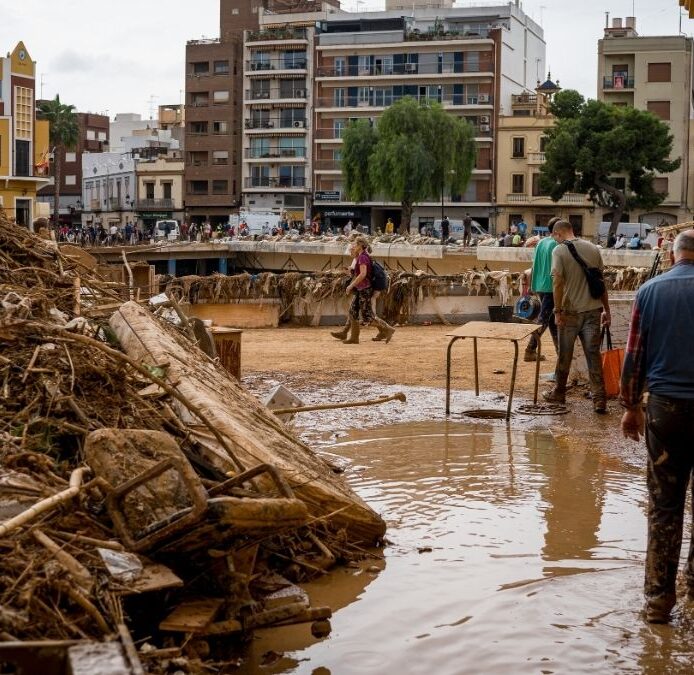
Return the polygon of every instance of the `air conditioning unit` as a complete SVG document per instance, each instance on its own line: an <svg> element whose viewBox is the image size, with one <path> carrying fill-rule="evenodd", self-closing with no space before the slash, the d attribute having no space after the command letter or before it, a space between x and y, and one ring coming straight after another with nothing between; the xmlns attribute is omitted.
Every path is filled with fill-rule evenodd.
<svg viewBox="0 0 694 675"><path fill-rule="evenodd" d="M489 103L490 98L488 94L479 94L478 99L480 104L485 104Z"/></svg>
<svg viewBox="0 0 694 675"><path fill-rule="evenodd" d="M415 73L417 70L417 64L413 63L408 63L404 64L404 69L406 73Z"/></svg>
<svg viewBox="0 0 694 675"><path fill-rule="evenodd" d="M486 115L482 115L484 116L480 116L480 124L487 125L489 125L490 121L490 117Z"/></svg>
<svg viewBox="0 0 694 675"><path fill-rule="evenodd" d="M305 89L299 89L294 92L296 98L305 98L307 95L307 90Z"/></svg>
<svg viewBox="0 0 694 675"><path fill-rule="evenodd" d="M480 131L485 132L489 132L490 130L490 125L488 124L481 124L479 128L480 128Z"/></svg>
<svg viewBox="0 0 694 675"><path fill-rule="evenodd" d="M292 125L295 128L305 128L305 120L295 120Z"/></svg>

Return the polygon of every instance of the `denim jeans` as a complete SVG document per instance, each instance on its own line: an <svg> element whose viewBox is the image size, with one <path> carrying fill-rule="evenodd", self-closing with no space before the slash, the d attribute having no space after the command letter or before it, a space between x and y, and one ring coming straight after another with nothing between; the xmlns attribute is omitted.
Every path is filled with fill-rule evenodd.
<svg viewBox="0 0 694 675"><path fill-rule="evenodd" d="M648 523L648 537L645 580L645 594L648 601L658 600L671 607L675 604L675 585L680 555L686 494L694 466L694 453L691 448L694 437L694 399L674 399L650 394L646 410L646 442L648 450L647 482L649 494ZM694 528L685 571L686 582L690 591L694 593Z"/></svg>
<svg viewBox="0 0 694 675"><path fill-rule="evenodd" d="M537 352L538 341L547 328L549 329L555 349L558 354L558 330L556 325L553 311L554 307L553 292L538 292L541 303L541 307L537 322L540 326L536 332L531 335L526 350L528 352Z"/></svg>
<svg viewBox="0 0 694 675"><path fill-rule="evenodd" d="M606 396L603 376L600 350L601 336L601 308L585 312L564 314L565 324L558 327L558 334L559 350L556 368L556 389L560 392L565 392L571 366L576 338L580 339L583 349L589 374L590 388L594 400L605 400Z"/></svg>

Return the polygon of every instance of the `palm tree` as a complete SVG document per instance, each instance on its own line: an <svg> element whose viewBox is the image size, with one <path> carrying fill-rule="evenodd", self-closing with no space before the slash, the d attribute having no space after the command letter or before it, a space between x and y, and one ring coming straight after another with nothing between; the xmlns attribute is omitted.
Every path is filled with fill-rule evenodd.
<svg viewBox="0 0 694 675"><path fill-rule="evenodd" d="M42 118L49 121L50 129L49 133L50 143L53 149L54 163L54 196L53 217L54 229L59 227L60 190L62 171L62 161L65 151L76 146L79 136L79 125L74 106L61 103L59 95L56 95L55 99L42 102L39 107Z"/></svg>

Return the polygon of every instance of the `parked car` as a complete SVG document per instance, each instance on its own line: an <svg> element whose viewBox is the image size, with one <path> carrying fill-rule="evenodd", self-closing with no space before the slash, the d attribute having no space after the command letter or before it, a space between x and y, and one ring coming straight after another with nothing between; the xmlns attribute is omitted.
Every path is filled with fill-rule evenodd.
<svg viewBox="0 0 694 675"><path fill-rule="evenodd" d="M450 227L450 239L457 240L462 240L464 237L464 228L462 220L449 219ZM477 221L473 220L471 228L471 237L479 239L489 236L487 232ZM436 219L434 222L434 236L439 237L441 236L441 219Z"/></svg>

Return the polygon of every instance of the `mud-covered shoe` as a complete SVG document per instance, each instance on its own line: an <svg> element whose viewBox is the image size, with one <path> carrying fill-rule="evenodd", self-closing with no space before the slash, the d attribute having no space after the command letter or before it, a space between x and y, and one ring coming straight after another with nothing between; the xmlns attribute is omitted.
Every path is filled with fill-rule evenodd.
<svg viewBox="0 0 694 675"><path fill-rule="evenodd" d="M559 391L555 388L542 392L542 398L547 402L561 405L565 405L565 394Z"/></svg>
<svg viewBox="0 0 694 675"><path fill-rule="evenodd" d="M597 399L593 399L593 408L595 413L602 414L607 414L607 404L605 399L599 398L595 398Z"/></svg>

